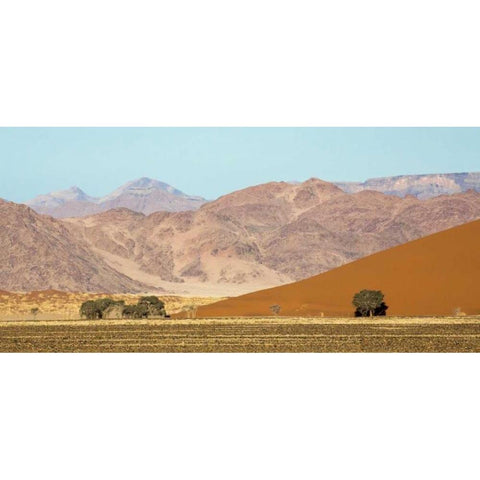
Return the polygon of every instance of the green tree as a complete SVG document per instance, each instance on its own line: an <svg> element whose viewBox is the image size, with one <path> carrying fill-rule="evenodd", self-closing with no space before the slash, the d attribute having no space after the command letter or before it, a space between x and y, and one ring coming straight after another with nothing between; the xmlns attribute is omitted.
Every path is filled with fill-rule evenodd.
<svg viewBox="0 0 480 480"><path fill-rule="evenodd" d="M126 305L124 309L123 308L123 312L122 316L125 318L134 318L134 316L136 312L136 305Z"/></svg>
<svg viewBox="0 0 480 480"><path fill-rule="evenodd" d="M81 317L90 320L101 318L101 312L98 307L95 301L91 300L90 300L83 303L82 304L80 308L80 313Z"/></svg>
<svg viewBox="0 0 480 480"><path fill-rule="evenodd" d="M37 315L39 312L39 308L37 307L33 307L35 308L31 308L30 312L33 316L35 320Z"/></svg>
<svg viewBox="0 0 480 480"><path fill-rule="evenodd" d="M116 301L111 298L107 297L106 298L102 298L95 300L96 305L102 315L99 317L102 318L104 312L110 307L114 305L124 305L124 301Z"/></svg>
<svg viewBox="0 0 480 480"><path fill-rule="evenodd" d="M135 319L148 318L149 313L148 311L148 307L144 304L138 304L136 305L126 305L123 311L123 317L126 318Z"/></svg>
<svg viewBox="0 0 480 480"><path fill-rule="evenodd" d="M139 308L139 312L144 312L145 308L147 313L146 316L166 316L165 306L164 302L159 299L158 297L154 296L146 296L140 298L137 304Z"/></svg>
<svg viewBox="0 0 480 480"><path fill-rule="evenodd" d="M136 314L135 318L148 318L148 317L150 313L149 306L145 303L138 303L135 307L135 314Z"/></svg>
<svg viewBox="0 0 480 480"><path fill-rule="evenodd" d="M110 307L114 305L124 305L124 301L116 301L110 298L106 297L95 300L91 300L84 302L81 306L80 311L80 315L89 319L102 319L106 310Z"/></svg>
<svg viewBox="0 0 480 480"><path fill-rule="evenodd" d="M379 315L385 315L388 307L384 302L384 295L381 291L373 290L366 290L364 289L354 295L352 303L356 307L355 316L369 316L371 317Z"/></svg>

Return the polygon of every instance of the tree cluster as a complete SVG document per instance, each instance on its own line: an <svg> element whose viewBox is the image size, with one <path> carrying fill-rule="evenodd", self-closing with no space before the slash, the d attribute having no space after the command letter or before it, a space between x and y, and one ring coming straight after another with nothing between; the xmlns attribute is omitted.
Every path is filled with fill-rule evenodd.
<svg viewBox="0 0 480 480"><path fill-rule="evenodd" d="M155 296L149 296L145 297L141 297L136 305L126 305L123 311L123 318L147 318L151 316L158 316L165 317L166 315L165 306L163 302Z"/></svg>
<svg viewBox="0 0 480 480"><path fill-rule="evenodd" d="M101 298L96 300L90 300L83 303L80 308L80 315L90 320L98 319L102 319L107 309L113 306L125 307L125 301L115 301L110 298Z"/></svg>
<svg viewBox="0 0 480 480"><path fill-rule="evenodd" d="M147 296L140 298L136 305L125 304L125 301L116 301L110 298L103 298L95 300L90 300L83 303L80 308L80 314L82 318L92 320L105 318L106 314L113 308L118 308L122 318L135 318L133 319L148 318L151 316L157 316L166 317L165 305L157 296Z"/></svg>

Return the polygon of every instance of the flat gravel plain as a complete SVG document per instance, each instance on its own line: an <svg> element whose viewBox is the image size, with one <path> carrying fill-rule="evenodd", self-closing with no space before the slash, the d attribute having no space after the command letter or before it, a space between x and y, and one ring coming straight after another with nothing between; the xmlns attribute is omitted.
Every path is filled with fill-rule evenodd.
<svg viewBox="0 0 480 480"><path fill-rule="evenodd" d="M409 319L397 318L377 320L347 319L314 319L281 317L277 319L242 318L197 320L105 321L44 321L0 322L0 352L7 352L480 352L480 317L464 319L433 318Z"/></svg>

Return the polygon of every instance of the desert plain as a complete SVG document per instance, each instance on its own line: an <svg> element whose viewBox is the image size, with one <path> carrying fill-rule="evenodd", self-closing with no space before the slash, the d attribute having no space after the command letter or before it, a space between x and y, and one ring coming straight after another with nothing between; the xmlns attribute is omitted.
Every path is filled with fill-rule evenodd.
<svg viewBox="0 0 480 480"><path fill-rule="evenodd" d="M241 318L140 320L64 321L0 321L0 352L160 352L229 352L233 353L300 352L480 352L480 316L464 318L385 318L381 319L355 318Z"/></svg>

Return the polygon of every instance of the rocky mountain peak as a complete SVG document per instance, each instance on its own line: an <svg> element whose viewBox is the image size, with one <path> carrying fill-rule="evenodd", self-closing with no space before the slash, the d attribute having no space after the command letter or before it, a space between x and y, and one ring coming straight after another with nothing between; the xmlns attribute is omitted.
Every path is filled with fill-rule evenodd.
<svg viewBox="0 0 480 480"><path fill-rule="evenodd" d="M207 201L201 197L190 196L166 183L148 177L143 177L126 183L104 197L98 198L89 196L78 187L74 186L69 189L38 196L25 203L39 213L46 214L59 218L87 216L116 208L127 208L137 212L148 214L158 211L167 211L172 212L190 210L196 210Z"/></svg>

